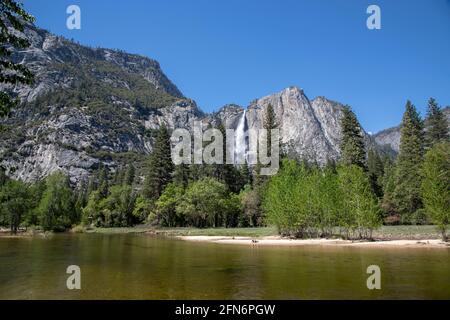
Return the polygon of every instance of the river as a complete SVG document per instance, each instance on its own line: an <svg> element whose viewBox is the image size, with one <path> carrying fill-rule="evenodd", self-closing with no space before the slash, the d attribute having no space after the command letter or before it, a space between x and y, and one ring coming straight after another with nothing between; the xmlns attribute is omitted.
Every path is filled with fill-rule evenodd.
<svg viewBox="0 0 450 320"><path fill-rule="evenodd" d="M94 234L57 234L48 239L40 238L0 238L0 299L401 299L450 299L450 249L420 248L361 248L329 246L277 247L263 247L190 242L144 235L122 234L116 235ZM78 265L81 270L81 290L68 290L66 286L68 265ZM366 272L368 265L378 265L381 270L381 290L367 290L366 281L369 276Z"/></svg>

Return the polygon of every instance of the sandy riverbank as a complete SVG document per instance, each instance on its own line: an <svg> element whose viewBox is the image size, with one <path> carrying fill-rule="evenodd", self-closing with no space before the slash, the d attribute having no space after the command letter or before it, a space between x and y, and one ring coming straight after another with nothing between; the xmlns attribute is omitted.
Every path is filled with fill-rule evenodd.
<svg viewBox="0 0 450 320"><path fill-rule="evenodd" d="M393 240L371 241L356 241L337 239L289 239L276 236L265 237L254 239L247 237L234 237L212 236L178 236L179 239L187 241L208 242L222 244L248 245L253 246L309 246L313 245L330 246L341 246L364 247L389 247L434 248L445 248L450 249L450 243L446 243L440 240L435 239L423 240Z"/></svg>

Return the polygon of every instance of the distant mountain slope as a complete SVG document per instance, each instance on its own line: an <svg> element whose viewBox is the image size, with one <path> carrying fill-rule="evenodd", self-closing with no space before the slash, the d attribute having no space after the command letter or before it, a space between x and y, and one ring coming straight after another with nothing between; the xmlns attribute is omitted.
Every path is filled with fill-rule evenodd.
<svg viewBox="0 0 450 320"><path fill-rule="evenodd" d="M343 105L323 97L318 97L310 101L300 88L294 86L285 89L280 92L255 100L249 106L246 115L248 128L263 128L265 114L269 103L273 106L280 131L283 145L292 157L310 159L324 164L328 159L337 160L340 156L339 146L341 137L340 126ZM235 127L242 114L243 110L233 105L225 106L217 115L231 127ZM367 144L371 147L375 145L369 135L364 132Z"/></svg>
<svg viewBox="0 0 450 320"><path fill-rule="evenodd" d="M23 99L31 101L39 95L50 91L56 88L66 88L77 84L81 79L75 79L71 69L76 69L80 72L118 88L127 88L127 83L109 75L105 77L104 72L113 71L115 75L120 77L125 74L138 76L148 84L151 91L158 90L174 97L183 98L182 94L178 89L163 73L158 62L149 58L120 51L100 48L89 48L55 35L31 25L27 25L24 33L31 44L30 48L15 51L13 56L14 60L25 63L36 75L36 82L34 86L28 87L19 87L17 91ZM144 87L144 83L139 83Z"/></svg>
<svg viewBox="0 0 450 320"><path fill-rule="evenodd" d="M68 173L75 183L102 163L115 168L121 159L136 158L151 151L152 137L152 130L164 123L169 126L185 126L190 119L203 115L192 100L186 99L172 82L165 76L157 62L148 58L107 49L92 49L53 35L46 31L28 25L24 33L32 45L27 50L15 51L13 58L26 64L33 72L36 78L35 84L29 87L21 86L13 89L3 86L2 90L12 91L19 96L24 103L11 113L9 118L0 120L3 129L0 135L0 160L11 176L28 181L40 179L57 170L62 170Z"/></svg>
<svg viewBox="0 0 450 320"><path fill-rule="evenodd" d="M224 123L228 128L236 128L245 108L235 105L227 105L212 114L203 114L194 101L184 97L174 84L163 73L158 63L151 59L114 50L89 48L57 36L33 26L27 26L25 34L33 44L29 49L15 52L13 58L27 65L37 75L34 86L13 88L0 86L1 90L11 91L21 97L23 102L7 119L0 119L0 165L5 167L8 175L27 181L38 180L57 170L66 171L74 184L86 178L101 165L106 165L113 170L123 163L143 161L145 155L151 152L155 131L163 124L170 128L192 128L194 121L202 121L204 125ZM302 90L296 87L289 87L280 92L263 97L250 103L246 115L247 128L262 128L266 109L269 104L273 105L280 128L283 145L292 157L305 158L323 163L329 159L339 159L340 121L343 105L323 97L309 100ZM364 132L367 146L376 147L374 140Z"/></svg>
<svg viewBox="0 0 450 320"><path fill-rule="evenodd" d="M392 128L386 129L379 132L373 136L377 144L381 146L387 146L391 147L394 151L398 153L399 152L401 132L401 126L397 126ZM449 125L449 133L450 131L450 106L449 106L445 108L444 107L443 111L447 118L447 121Z"/></svg>

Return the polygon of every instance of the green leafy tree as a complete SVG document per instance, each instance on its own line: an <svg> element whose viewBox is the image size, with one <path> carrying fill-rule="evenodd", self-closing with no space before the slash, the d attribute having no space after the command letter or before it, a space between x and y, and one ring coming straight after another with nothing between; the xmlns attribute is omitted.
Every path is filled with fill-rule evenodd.
<svg viewBox="0 0 450 320"><path fill-rule="evenodd" d="M110 195L106 199L102 200L101 206L101 210L103 218L104 219L102 223L103 227L125 227L133 225L133 213L135 202L135 198L131 186L127 185L121 186L112 186L110 189Z"/></svg>
<svg viewBox="0 0 450 320"><path fill-rule="evenodd" d="M228 228L234 228L239 226L240 218L242 214L242 205L240 195L233 193L229 193L223 200L223 224Z"/></svg>
<svg viewBox="0 0 450 320"><path fill-rule="evenodd" d="M257 190L253 189L250 185L247 185L244 190L241 191L240 195L242 206L243 213L241 216L240 226L245 227L257 227L263 225L263 217L261 205L261 197Z"/></svg>
<svg viewBox="0 0 450 320"><path fill-rule="evenodd" d="M144 222L148 219L148 222L153 222L155 220L152 216L152 210L154 206L154 202L147 199L143 196L142 195L138 195L136 199L135 205L133 210L133 214L134 220L140 222L140 223Z"/></svg>
<svg viewBox="0 0 450 320"><path fill-rule="evenodd" d="M103 203L102 202L103 198L99 190L95 190L90 193L87 204L82 211L82 223L85 225L93 225L99 227L103 226L104 220L102 213L103 207L102 208Z"/></svg>
<svg viewBox="0 0 450 320"><path fill-rule="evenodd" d="M343 113L340 124L342 137L340 146L342 163L346 165L356 165L366 170L366 154L363 133L362 129L358 121L356 116L349 106L345 106L343 109Z"/></svg>
<svg viewBox="0 0 450 320"><path fill-rule="evenodd" d="M136 221L140 222L134 214L136 198L131 187L127 185L118 185L110 187L110 192L107 198L103 198L103 196L99 190L92 192L86 206L83 210L83 224L92 225L99 227L104 227L108 228L113 227L123 227L132 226Z"/></svg>
<svg viewBox="0 0 450 320"><path fill-rule="evenodd" d="M412 222L412 217L418 210L422 208L421 189L421 178L419 174L423 159L424 147L423 124L421 119L414 105L409 100L406 105L406 110L403 116L401 127L401 132L400 151L397 160L394 197L396 207L401 216L403 221L408 222Z"/></svg>
<svg viewBox="0 0 450 320"><path fill-rule="evenodd" d="M181 200L177 205L176 210L177 214L184 215L188 224L192 226L203 228L211 226L217 227L221 225L223 221L223 213L227 210L225 200L228 195L227 189L225 185L215 179L208 177L206 177L192 183L186 190Z"/></svg>
<svg viewBox="0 0 450 320"><path fill-rule="evenodd" d="M24 22L34 23L34 17L29 14L23 9L22 5L13 0L2 0L0 3L0 83L13 85L22 84L31 84L33 80L33 74L22 64L13 62L11 59L12 52L11 48L23 49L29 47L30 44L28 40L21 36L17 35L17 32L24 32ZM0 92L0 117L7 115L12 108L16 106L18 101L5 92Z"/></svg>
<svg viewBox="0 0 450 320"><path fill-rule="evenodd" d="M422 196L424 201L426 213L430 219L432 221L437 225L441 233L443 241L448 241L448 237L446 231L450 222L450 142L442 142L437 144L426 153L425 159L422 170L423 181L422 182Z"/></svg>
<svg viewBox="0 0 450 320"><path fill-rule="evenodd" d="M16 234L19 227L30 209L29 187L20 181L10 180L0 187L0 223L9 225L12 234Z"/></svg>
<svg viewBox="0 0 450 320"><path fill-rule="evenodd" d="M308 228L311 224L310 220L312 215L309 205L310 204L308 196L310 195L307 184L308 174L307 169L304 165L298 166L296 162L292 160L284 160L278 174L272 177L264 191L262 205L266 216L267 222L276 226L281 234L298 237L303 237L307 234Z"/></svg>
<svg viewBox="0 0 450 320"><path fill-rule="evenodd" d="M372 191L369 179L361 167L354 165L349 166L342 166L338 168L338 177L341 190L341 194L343 198L343 208L339 220L339 225L345 227L347 236L354 232L360 238L372 238L372 231L381 225L381 212L376 199Z"/></svg>
<svg viewBox="0 0 450 320"><path fill-rule="evenodd" d="M181 200L184 193L184 186L174 183L169 183L164 191L155 204L155 216L160 226L170 227L183 226L184 224L184 217L176 212L176 206Z"/></svg>
<svg viewBox="0 0 450 320"><path fill-rule="evenodd" d="M427 147L430 148L436 143L449 141L448 125L447 120L442 110L438 105L434 98L430 98L429 103L428 101L427 118L428 128L426 132L426 139L425 139Z"/></svg>
<svg viewBox="0 0 450 320"><path fill-rule="evenodd" d="M73 224L77 223L76 218L76 212L74 207L72 190L70 187L69 180L67 176L60 172L57 172L47 177L46 182L46 188L43 194L38 207L39 219L40 224L45 231L62 231L70 228Z"/></svg>
<svg viewBox="0 0 450 320"><path fill-rule="evenodd" d="M149 157L147 173L144 184L144 196L148 199L157 200L162 193L166 185L171 181L174 168L171 156L171 145L169 132L165 126L161 126L158 132L152 153Z"/></svg>
<svg viewBox="0 0 450 320"><path fill-rule="evenodd" d="M341 190L336 169L331 166L323 169L324 170L315 169L312 174L312 184L310 197L312 201L312 206L315 218L314 227L320 231L320 235L324 237L331 236L333 235L333 227L338 226L340 221L338 219L343 209L343 190Z"/></svg>

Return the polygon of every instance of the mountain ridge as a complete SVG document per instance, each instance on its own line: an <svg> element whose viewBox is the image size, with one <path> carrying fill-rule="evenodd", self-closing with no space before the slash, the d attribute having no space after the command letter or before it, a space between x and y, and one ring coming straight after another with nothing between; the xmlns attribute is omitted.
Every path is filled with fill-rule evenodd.
<svg viewBox="0 0 450 320"><path fill-rule="evenodd" d="M191 128L196 120L216 126L222 122L228 128L235 128L245 108L235 104L226 105L213 113L207 114L198 108L194 100L185 97L163 72L158 62L150 58L115 50L86 47L32 26L27 26L25 34L31 43L30 49L14 52L13 59L27 65L37 76L34 86L13 88L2 86L2 90L10 90L24 101L8 118L0 120L3 129L0 133L0 162L10 176L27 181L40 180L56 170L62 170L70 176L73 183L79 183L101 166L107 166L113 171L128 161L142 161L144 155L151 153L155 132L162 124L170 128ZM343 107L341 103L319 96L311 101L300 87L291 86L279 92L253 100L247 107L246 119L249 128L262 128L265 110L269 104L273 105L280 128L282 142L289 156L308 159L322 163L339 158L340 127L339 121ZM364 131L365 143L370 147L376 147L374 140Z"/></svg>
<svg viewBox="0 0 450 320"><path fill-rule="evenodd" d="M390 148L397 153L399 152L400 144L400 139L401 125L400 125L382 130L373 135L373 137L377 143L381 146L386 146ZM450 132L450 106L446 106L442 110L447 119L447 122L449 126L449 134ZM425 120L425 127L427 126L426 119Z"/></svg>

